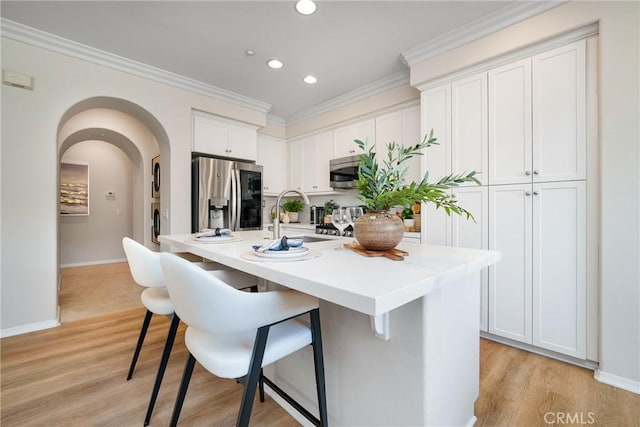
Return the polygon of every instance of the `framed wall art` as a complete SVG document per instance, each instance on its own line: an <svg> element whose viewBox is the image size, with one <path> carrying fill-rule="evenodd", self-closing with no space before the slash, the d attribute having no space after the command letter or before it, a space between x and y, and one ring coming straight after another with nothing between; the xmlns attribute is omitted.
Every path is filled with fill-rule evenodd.
<svg viewBox="0 0 640 427"><path fill-rule="evenodd" d="M63 162L60 164L59 193L59 204L60 214L67 216L89 215L89 164Z"/></svg>

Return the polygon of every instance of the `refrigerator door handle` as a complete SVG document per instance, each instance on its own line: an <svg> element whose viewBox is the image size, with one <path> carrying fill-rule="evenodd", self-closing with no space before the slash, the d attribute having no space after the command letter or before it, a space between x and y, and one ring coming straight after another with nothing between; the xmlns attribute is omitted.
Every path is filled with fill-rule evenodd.
<svg viewBox="0 0 640 427"><path fill-rule="evenodd" d="M236 204L235 195L237 183L235 179L235 170L231 168L230 174L231 172L231 184L230 205L230 219L229 228L233 231L237 230L236 229L235 225L236 221Z"/></svg>
<svg viewBox="0 0 640 427"><path fill-rule="evenodd" d="M236 193L236 213L235 211L236 217L236 223L234 229L240 230L240 218L242 210L241 209L242 197L241 199L242 193L240 175L240 171L237 169L234 170L235 175L236 189L235 187Z"/></svg>

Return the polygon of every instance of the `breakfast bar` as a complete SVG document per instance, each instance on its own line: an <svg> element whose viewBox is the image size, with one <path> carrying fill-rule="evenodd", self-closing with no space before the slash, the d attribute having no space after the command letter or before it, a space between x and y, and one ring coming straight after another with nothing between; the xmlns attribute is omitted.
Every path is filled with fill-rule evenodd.
<svg viewBox="0 0 640 427"><path fill-rule="evenodd" d="M255 257L252 246L261 244L271 235L265 231L236 232L233 239L218 243L197 241L189 234L158 237L165 250L191 253L264 279L267 287L279 285L312 295L321 300L320 310L324 347L329 424L337 426L471 425L475 422L474 404L479 392L479 350L480 270L500 260L499 252L402 243L399 247L410 254L401 262L379 257L366 257L347 249L339 249L347 240L309 238L303 245L310 250L305 257L267 259ZM316 405L311 353L310 349L293 355L265 369L269 377L289 394L313 412ZM298 420L305 420L284 402L278 402Z"/></svg>

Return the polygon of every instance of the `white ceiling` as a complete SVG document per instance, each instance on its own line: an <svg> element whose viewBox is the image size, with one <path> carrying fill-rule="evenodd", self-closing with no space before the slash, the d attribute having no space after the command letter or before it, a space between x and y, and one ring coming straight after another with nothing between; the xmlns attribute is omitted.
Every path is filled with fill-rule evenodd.
<svg viewBox="0 0 640 427"><path fill-rule="evenodd" d="M316 14L303 16L294 11L294 1L2 1L0 7L1 17L71 40L271 104L270 114L288 120L322 103L408 68L402 61L402 53L444 35L451 35L483 20L493 18L515 1L319 1ZM270 57L280 58L286 65L280 70L269 69L265 64ZM311 86L301 81L308 73L318 77L318 83ZM245 55L246 48L257 52L252 57Z"/></svg>

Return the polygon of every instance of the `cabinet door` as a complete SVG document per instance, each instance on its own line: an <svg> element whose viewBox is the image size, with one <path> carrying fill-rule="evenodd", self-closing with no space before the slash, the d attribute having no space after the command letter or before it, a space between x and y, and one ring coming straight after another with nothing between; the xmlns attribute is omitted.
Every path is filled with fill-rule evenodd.
<svg viewBox="0 0 640 427"><path fill-rule="evenodd" d="M385 159L386 159L387 147L388 143L395 142L401 145L405 145L402 133L402 111L397 111L392 113L386 114L375 118L376 151L379 161Z"/></svg>
<svg viewBox="0 0 640 427"><path fill-rule="evenodd" d="M315 186L316 184L317 188L316 191L326 192L334 190L330 187L329 168L330 159L333 158L333 131L327 131L318 135L316 143L317 155L315 158L317 162Z"/></svg>
<svg viewBox="0 0 640 427"><path fill-rule="evenodd" d="M301 142L302 146L302 190L307 193L317 191L318 152L317 135L304 138Z"/></svg>
<svg viewBox="0 0 640 427"><path fill-rule="evenodd" d="M422 135L428 134L433 129L434 135L438 140L439 145L434 145L425 150L425 154L422 158L422 176L427 170L429 174L429 181L434 182L451 172L450 141L451 118L450 101L450 85L446 85L423 92L421 96L421 111ZM422 226L425 243L437 245L450 245L451 235L451 227L450 218L443 209L436 210L433 204L423 204Z"/></svg>
<svg viewBox="0 0 640 427"><path fill-rule="evenodd" d="M542 182L585 179L586 159L586 70L585 40L578 42L532 57L533 93L533 182Z"/></svg>
<svg viewBox="0 0 640 427"><path fill-rule="evenodd" d="M489 172L488 180L490 185L531 182L532 166L531 105L531 60L528 58L488 72L489 108Z"/></svg>
<svg viewBox="0 0 640 427"><path fill-rule="evenodd" d="M257 163L263 166L263 189L264 195L277 195L285 189L287 185L288 161L287 145L284 140L267 136L259 135L257 147Z"/></svg>
<svg viewBox="0 0 640 427"><path fill-rule="evenodd" d="M289 169L290 173L289 183L292 188L299 190L303 190L303 164L304 160L303 153L304 140L297 140L288 143L289 149Z"/></svg>
<svg viewBox="0 0 640 427"><path fill-rule="evenodd" d="M479 178L487 185L488 159L487 102L487 73L483 73L452 83L451 87L452 105L452 126L451 141L452 173L456 174L471 171L480 172ZM463 184L467 186L476 184Z"/></svg>
<svg viewBox="0 0 640 427"><path fill-rule="evenodd" d="M533 344L537 346L582 359L586 358L586 221L585 182L581 181L534 184L533 190Z"/></svg>
<svg viewBox="0 0 640 427"><path fill-rule="evenodd" d="M227 151L228 135L228 124L222 121L196 114L193 114L193 152L230 157Z"/></svg>
<svg viewBox="0 0 640 427"><path fill-rule="evenodd" d="M227 152L226 156L235 158L236 159L250 160L255 161L257 158L257 131L253 128L230 124L228 134L229 135Z"/></svg>
<svg viewBox="0 0 640 427"><path fill-rule="evenodd" d="M359 154L359 149L354 142L355 138L368 143L370 146L375 144L375 123L373 118L368 120L348 125L334 130L334 139L333 158L338 158L351 156Z"/></svg>
<svg viewBox="0 0 640 427"><path fill-rule="evenodd" d="M412 145L422 141L424 136L421 137L420 132L420 106L415 106L402 110L402 139L405 145ZM415 182L420 182L423 176L421 170L421 160L423 156L417 156L407 161L408 170L405 181L406 183ZM430 150L432 148L429 148L424 151Z"/></svg>
<svg viewBox="0 0 640 427"><path fill-rule="evenodd" d="M477 187L460 187L454 191L454 195L457 199L460 205L472 213L474 217L475 221L466 219L466 217L454 215L452 217L452 246L477 249L488 249L488 187L475 186ZM488 268L483 268L479 274L481 275L481 299L480 322L480 329L484 331L488 331Z"/></svg>
<svg viewBox="0 0 640 427"><path fill-rule="evenodd" d="M489 250L501 251L501 261L489 268L489 332L493 334L530 344L532 340L531 318L532 306L532 263L531 259L532 231L531 215L532 203L532 193L530 185L509 185L489 187L489 209L490 213L489 230Z"/></svg>

